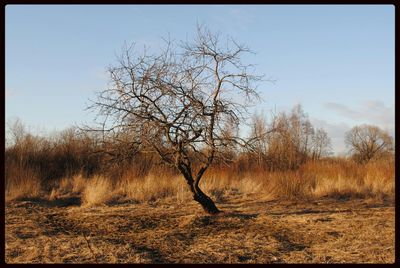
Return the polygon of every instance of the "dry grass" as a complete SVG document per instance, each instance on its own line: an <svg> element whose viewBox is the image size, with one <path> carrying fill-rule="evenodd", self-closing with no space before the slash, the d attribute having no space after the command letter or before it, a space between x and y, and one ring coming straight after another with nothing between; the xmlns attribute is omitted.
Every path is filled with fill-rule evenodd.
<svg viewBox="0 0 400 268"><path fill-rule="evenodd" d="M394 168L394 162L382 161L372 162L366 165L359 165L349 161L343 160L339 161L327 161L309 162L294 171L277 171L273 172L256 170L236 173L228 169L213 168L206 172L205 176L200 185L215 201L223 201L230 197L239 194L244 195L261 194L267 198L277 198L283 200L311 200L323 197L344 198L359 198L379 200L394 200L395 191ZM34 169L21 169L10 183L6 184L6 194L7 200L11 200L26 197L40 197L53 200L70 196L81 196L84 205L93 206L118 201L153 202L160 199L172 199L176 202L183 203L191 199L191 195L184 180L180 175L160 170L151 171L139 178L135 172L125 172L120 179L113 179L104 175L97 175L87 178L80 174L70 177L65 177L57 181L53 188L46 193L41 187L39 176Z"/></svg>
<svg viewBox="0 0 400 268"><path fill-rule="evenodd" d="M48 138L35 136L24 132L20 133L21 138L14 144L5 150L6 199L11 200L33 197L37 197L55 200L72 196L79 196L85 205L95 205L106 204L113 201L124 201L151 202L161 199L173 199L177 202L187 202L191 196L181 175L161 163L157 155L139 152L130 158L117 162L110 160L108 154L95 152L103 150L97 147L96 138L89 135L78 135L77 130L69 129L56 136ZM357 164L349 159L341 158L322 159L317 161L310 160L298 168L295 162L297 170L269 171L273 166L275 170L281 165L275 166L273 162L260 159L254 162L254 155L242 152L237 155L228 167L217 161L205 174L200 186L217 201L222 201L237 194L250 195L255 193L284 200L309 200L326 196L338 198L370 198L378 200L394 199L394 157L369 162L365 165ZM24 129L20 126L16 129Z"/></svg>
<svg viewBox="0 0 400 268"><path fill-rule="evenodd" d="M376 204L360 199L356 200L340 201L330 198L320 199L316 202L265 200L263 196L253 195L245 196L238 195L217 204L225 213L215 216L206 216L195 202L190 201L182 205L167 199L154 203L130 204L121 204L110 206L87 207L56 205L55 201L51 202L37 201L9 202L6 207L6 263L13 263L394 263L394 206L386 203Z"/></svg>
<svg viewBox="0 0 400 268"><path fill-rule="evenodd" d="M116 195L121 195L128 199L141 202L152 201L159 199L169 198L174 197L179 201L185 201L190 196L186 188L185 181L181 177L177 176L166 176L161 174L157 176L152 173L142 178L138 178L124 177L123 180L116 185L116 189L114 191Z"/></svg>
<svg viewBox="0 0 400 268"><path fill-rule="evenodd" d="M49 200L53 200L61 198L66 196L73 195L81 195L83 194L86 187L90 187L93 186L88 184L89 180L88 179L83 177L81 174L77 174L71 178L65 177L58 181L58 182L52 189L49 195Z"/></svg>
<svg viewBox="0 0 400 268"><path fill-rule="evenodd" d="M35 170L31 168L27 167L20 167L17 171L12 173L13 179L6 181L6 185L5 194L6 200L9 201L21 198L30 197L38 197L44 195L41 185L39 173Z"/></svg>
<svg viewBox="0 0 400 268"><path fill-rule="evenodd" d="M110 180L104 177L100 176L94 176L88 180L84 189L82 193L82 202L84 206L91 206L95 205L104 204L111 200L113 196L113 188L112 184Z"/></svg>
<svg viewBox="0 0 400 268"><path fill-rule="evenodd" d="M394 200L395 190L394 162L380 161L372 162L366 165L358 165L349 161L343 161L338 163L321 162L319 163L309 163L303 167L304 173L311 174L315 177L315 184L312 190L313 196L317 198L324 196L328 196L340 198L342 197L371 198L379 200L384 199L389 199Z"/></svg>
<svg viewBox="0 0 400 268"><path fill-rule="evenodd" d="M224 213L217 216L205 215L201 208L192 198L183 178L175 173L160 169L131 171L126 170L119 179L100 174L87 177L80 174L56 180L48 190L40 179L40 173L33 169L25 168L7 173L13 175L13 180L6 180L6 262L11 263L394 263L394 204L395 188L394 161L377 161L363 166L341 159L310 162L293 171L236 170L214 167L207 171L200 185L213 199Z"/></svg>

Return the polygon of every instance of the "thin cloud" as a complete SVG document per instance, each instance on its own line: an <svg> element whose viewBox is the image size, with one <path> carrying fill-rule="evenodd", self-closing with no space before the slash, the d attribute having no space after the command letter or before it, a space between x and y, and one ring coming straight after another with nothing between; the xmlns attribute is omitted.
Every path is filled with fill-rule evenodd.
<svg viewBox="0 0 400 268"><path fill-rule="evenodd" d="M332 102L328 102L324 104L325 108L327 108L334 111L343 116L354 118L358 119L358 113L355 111L349 108L345 105L338 103Z"/></svg>
<svg viewBox="0 0 400 268"><path fill-rule="evenodd" d="M335 112L339 115L347 118L356 121L355 124L362 124L364 123L373 124L390 131L394 129L394 106L390 107L385 105L382 101L376 100L369 100L361 103L355 108L351 108L345 105L339 103L333 102L328 102L324 104L324 107Z"/></svg>
<svg viewBox="0 0 400 268"><path fill-rule="evenodd" d="M347 119L351 119L353 123L346 123L342 122L338 123L328 123L327 121L314 118L309 118L315 127L321 127L326 130L332 142L333 151L337 154L342 154L348 151L344 141L346 132L356 125L368 123L369 124L376 125L389 132L393 137L394 133L394 126L395 122L394 117L394 108L385 105L382 101L376 100L369 100L360 103L359 105L354 108L337 102L330 102L324 103L324 107Z"/></svg>

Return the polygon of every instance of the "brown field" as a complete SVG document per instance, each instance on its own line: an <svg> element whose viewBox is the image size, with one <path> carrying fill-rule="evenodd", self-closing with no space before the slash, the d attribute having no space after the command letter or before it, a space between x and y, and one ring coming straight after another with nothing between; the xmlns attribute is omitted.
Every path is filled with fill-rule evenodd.
<svg viewBox="0 0 400 268"><path fill-rule="evenodd" d="M51 157L43 152L43 159L38 153L29 161L10 158L6 166L5 249L7 263L393 263L395 259L394 245L395 241L395 212L394 206L395 192L394 159L385 159L360 165L344 158L330 158L306 162L294 170L265 170L262 165L253 165L253 158L248 162L238 161L227 167L215 165L208 170L200 184L201 188L214 200L223 213L213 216L205 214L198 203L194 202L182 176L157 164L142 159L129 167L119 166L108 172L98 170L90 176L79 172L79 164L71 175L55 172L63 169L54 164L58 158L61 165L64 160L55 154Z"/></svg>
<svg viewBox="0 0 400 268"><path fill-rule="evenodd" d="M340 200L329 198L322 198L312 201L288 201L268 200L256 195L243 196L238 194L216 204L225 212L217 216L205 215L196 202L176 203L173 199L143 203L119 203L90 207L80 206L79 198L68 198L51 201L35 198L8 202L6 206L6 263L13 263L394 263L394 224L395 216L393 203L361 199Z"/></svg>

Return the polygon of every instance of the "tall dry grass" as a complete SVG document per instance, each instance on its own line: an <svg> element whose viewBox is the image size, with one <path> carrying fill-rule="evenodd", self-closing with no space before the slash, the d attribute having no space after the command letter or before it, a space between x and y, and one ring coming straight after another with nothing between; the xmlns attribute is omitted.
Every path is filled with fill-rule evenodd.
<svg viewBox="0 0 400 268"><path fill-rule="evenodd" d="M161 199L170 199L176 202L186 202L192 197L183 178L177 171L161 164L155 155L140 153L135 154L132 158L106 165L110 161L106 154L93 154L92 151L101 151L91 137L83 136L79 138L73 130L69 130L51 140L38 137L27 134L21 135L14 145L6 148L5 161L5 173L6 199L11 200L27 197L39 197L53 200L70 196L80 197L84 206L96 205L119 201L152 202ZM295 169L279 170L271 170L270 163L256 159L254 155L242 153L228 166L218 162L208 169L199 186L217 202L223 202L231 198L255 194L269 198L309 200L326 196L336 198L370 198L378 200L394 200L395 188L394 165L394 157L372 161L367 164L358 164L347 158L327 158L319 160L309 160Z"/></svg>
<svg viewBox="0 0 400 268"><path fill-rule="evenodd" d="M321 161L312 163L308 163L302 167L303 173L315 176L315 184L311 192L315 198L326 196L341 198L343 197L348 198L355 197L364 198L387 199L394 199L395 191L395 172L393 159L383 159L370 162L365 165L356 164L352 161L340 160L334 161Z"/></svg>
<svg viewBox="0 0 400 268"><path fill-rule="evenodd" d="M207 193L217 202L224 202L230 198L255 194L269 198L286 199L309 200L323 197L342 198L366 198L380 200L394 200L395 191L394 160L384 160L371 162L365 165L361 165L345 159L337 159L314 161L301 165L299 170L279 171L267 171L259 169L237 172L233 169L215 167L206 172L200 186ZM139 177L134 170L127 170L120 179L113 179L104 175L96 175L89 177L78 174L71 177L65 177L58 181L50 191L46 193L40 183L39 174L32 169L24 168L15 174L12 183L6 184L6 196L8 200L24 197L30 197L45 196L51 200L71 195L80 196L84 206L91 206L119 201L152 202L162 199L169 199L179 203L186 202L191 199L191 195L182 176L170 170L160 168L156 168Z"/></svg>
<svg viewBox="0 0 400 268"><path fill-rule="evenodd" d="M106 177L96 175L89 179L86 184L82 192L82 204L85 206L90 206L102 204L106 203L113 198L113 186L111 180Z"/></svg>
<svg viewBox="0 0 400 268"><path fill-rule="evenodd" d="M40 173L33 168L25 166L15 166L11 167L8 167L7 173L14 179L10 180L6 180L5 187L5 197L7 201L22 198L39 197L44 194L42 188L40 177Z"/></svg>
<svg viewBox="0 0 400 268"><path fill-rule="evenodd" d="M277 171L266 171L259 169L237 172L233 169L212 168L206 172L200 186L207 193L217 202L222 202L234 197L255 194L270 198L308 200L324 197L341 198L367 198L379 200L394 200L395 191L394 160L384 160L371 162L365 165L361 165L345 159L331 159L309 162L301 166L299 170ZM39 175L35 170L24 167L13 175L13 180L6 184L6 199L10 200L25 197L32 197L45 196L51 200L71 195L80 196L83 205L88 206L103 204L119 201L153 202L160 199L169 199L179 203L186 202L191 199L191 195L182 176L177 173L157 168L140 177L132 170L123 173L122 178L114 179L100 174L89 177L78 174L71 177L64 177L55 184L50 192L46 193L40 182Z"/></svg>

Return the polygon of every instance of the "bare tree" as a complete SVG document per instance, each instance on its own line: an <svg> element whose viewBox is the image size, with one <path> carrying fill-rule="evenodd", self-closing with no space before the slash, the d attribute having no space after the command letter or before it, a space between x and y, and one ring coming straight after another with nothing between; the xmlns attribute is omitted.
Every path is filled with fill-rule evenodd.
<svg viewBox="0 0 400 268"><path fill-rule="evenodd" d="M247 106L259 98L254 83L263 77L251 73L252 65L243 64L241 58L244 53L249 53L249 49L231 39L221 42L220 35L212 33L199 25L194 41L177 43L165 39L167 45L157 54L149 54L146 50L140 54L134 53L134 45L125 47L117 65L108 69L111 80L110 87L100 93L97 100L89 107L97 111L101 120L101 132L112 133L114 138L123 133L130 133L133 137L126 146L136 150L139 145L143 152L157 153L162 160L180 171L187 183L195 201L199 202L207 213L214 214L220 212L211 199L200 189L199 184L204 174L215 158L227 145L232 143L246 147L248 143L233 131L232 124L237 126L247 117ZM228 123L232 129L227 133Z"/></svg>
<svg viewBox="0 0 400 268"><path fill-rule="evenodd" d="M261 113L262 114L254 114L252 118L251 132L250 137L254 138L252 145L252 152L256 154L258 163L259 164L264 160L266 159L268 150L268 134L271 133L271 128L268 127L265 116Z"/></svg>
<svg viewBox="0 0 400 268"><path fill-rule="evenodd" d="M322 128L318 128L312 137L312 155L311 155L313 159L319 159L324 156L330 155L332 149L331 144L331 140L328 135L326 131Z"/></svg>
<svg viewBox="0 0 400 268"><path fill-rule="evenodd" d="M296 105L289 114L282 112L277 115L272 114L271 121L268 125L265 119L262 115L256 115L253 117L251 135L257 137L253 143L253 151L257 154L259 163L263 162L268 165L271 169L296 169L310 158L317 159L330 153L330 140L327 134L322 128L315 130L303 109L301 105Z"/></svg>
<svg viewBox="0 0 400 268"><path fill-rule="evenodd" d="M364 124L365 125L356 126L346 133L345 140L347 146L350 147L350 153L353 153L353 156L357 162L361 163L365 163L369 161L374 158L378 158L393 151L393 138L386 132L376 126Z"/></svg>
<svg viewBox="0 0 400 268"><path fill-rule="evenodd" d="M25 125L23 124L19 118L16 118L7 123L6 140L6 147L10 147L13 145L19 144L27 134L27 130Z"/></svg>

